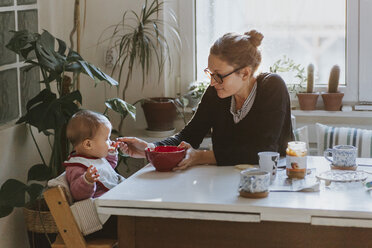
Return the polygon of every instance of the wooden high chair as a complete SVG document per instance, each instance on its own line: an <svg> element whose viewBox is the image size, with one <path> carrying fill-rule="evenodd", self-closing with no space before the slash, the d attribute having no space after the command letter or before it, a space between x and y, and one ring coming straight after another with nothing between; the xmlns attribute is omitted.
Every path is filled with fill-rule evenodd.
<svg viewBox="0 0 372 248"><path fill-rule="evenodd" d="M51 188L44 192L44 197L58 228L59 232L55 241L52 245L52 248L111 248L117 246L117 240L109 239L95 239L86 241L81 232L76 222L69 205L64 191L62 186L56 186L58 187Z"/></svg>

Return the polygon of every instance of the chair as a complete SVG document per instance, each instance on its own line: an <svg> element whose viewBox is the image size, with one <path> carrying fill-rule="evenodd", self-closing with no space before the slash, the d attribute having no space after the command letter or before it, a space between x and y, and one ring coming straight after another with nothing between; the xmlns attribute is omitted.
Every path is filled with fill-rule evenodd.
<svg viewBox="0 0 372 248"><path fill-rule="evenodd" d="M44 197L58 228L59 232L55 241L52 245L52 248L81 248L111 248L117 246L117 240L109 239L99 239L85 240L75 220L67 200L63 187L57 186L58 187L51 188L44 192Z"/></svg>

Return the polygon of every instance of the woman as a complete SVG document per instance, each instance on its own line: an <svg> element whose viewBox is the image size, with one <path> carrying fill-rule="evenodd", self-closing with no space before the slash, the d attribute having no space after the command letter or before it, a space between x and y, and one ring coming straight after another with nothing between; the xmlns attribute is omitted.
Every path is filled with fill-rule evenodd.
<svg viewBox="0 0 372 248"><path fill-rule="evenodd" d="M193 118L181 132L160 142L153 144L134 138L127 137L122 139L125 143L122 150L133 157L141 158L145 157L144 151L145 147L152 147L160 145L178 145L187 149L186 157L179 164L176 170L184 169L191 166L201 164L233 165L242 163L257 164L259 151L276 151L284 155L288 140L293 140L289 95L285 84L281 77L275 74L264 73L255 77L255 73L261 61L261 54L258 48L264 36L255 30L251 30L243 35L228 33L219 38L211 47L208 62L208 68L204 70L211 78L210 84L203 97ZM213 151L197 150L204 137L212 127L212 137Z"/></svg>

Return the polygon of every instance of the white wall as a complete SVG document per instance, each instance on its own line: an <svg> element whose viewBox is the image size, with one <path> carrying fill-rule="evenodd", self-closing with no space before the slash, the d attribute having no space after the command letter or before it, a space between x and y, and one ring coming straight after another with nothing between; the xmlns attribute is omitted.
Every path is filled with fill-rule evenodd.
<svg viewBox="0 0 372 248"><path fill-rule="evenodd" d="M0 163L0 184L11 178L17 179L26 182L28 168L33 165L42 162L28 130L25 125L7 125L0 128L0 146L1 150ZM28 247L26 229L24 223L22 209L17 209L10 215L1 219L0 220L0 247ZM49 148L44 136L38 134L37 130L33 129L35 135L42 151L46 151L42 154L49 158Z"/></svg>
<svg viewBox="0 0 372 248"><path fill-rule="evenodd" d="M100 35L105 28L120 21L124 11L128 9L139 10L143 1L131 0L112 0L108 1L96 0L88 0L87 16L85 29L82 33L81 54L84 59L104 69L103 57L105 46L96 46ZM26 172L30 166L41 161L25 125L8 124L10 125L0 127L0 147L2 153L0 157L0 185L8 178L13 178L26 181ZM69 34L72 28L74 0L38 0L39 10L39 24L40 30L45 29L57 37L69 43ZM170 75L166 75L166 80L162 80L159 85L154 75L142 92L140 73L134 74L125 100L132 103L141 98L153 96L171 96L175 93L172 84L179 73L179 67L178 56L175 56L175 62ZM0 219L0 247L8 248L17 247L28 247L27 237L21 209L17 209L10 216ZM87 77L83 75L81 81L81 90L83 97L83 108L104 112L104 99L111 97L116 97L116 88L107 86L102 83L94 87L94 82ZM146 128L142 108L138 107L137 123L127 118L125 124L125 133L129 135L131 129ZM42 149L48 156L48 142L42 134L38 139L41 144ZM114 126L117 125L118 115L113 115ZM177 2L172 5L177 13ZM110 73L109 68L105 72Z"/></svg>

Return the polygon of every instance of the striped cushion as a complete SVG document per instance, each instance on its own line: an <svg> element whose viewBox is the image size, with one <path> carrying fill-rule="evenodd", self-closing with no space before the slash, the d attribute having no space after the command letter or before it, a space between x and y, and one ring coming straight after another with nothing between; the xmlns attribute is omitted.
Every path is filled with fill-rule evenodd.
<svg viewBox="0 0 372 248"><path fill-rule="evenodd" d="M327 126L316 122L318 153L319 156L323 156L324 150L331 148L336 145L352 145L358 148L358 157L363 157L372 158L372 130L368 130L348 127L341 127Z"/></svg>
<svg viewBox="0 0 372 248"><path fill-rule="evenodd" d="M97 211L96 207L94 203L94 199L90 198L87 199L75 202L70 208L79 227L79 228L84 236L92 233L102 229L103 227L99 217Z"/></svg>

